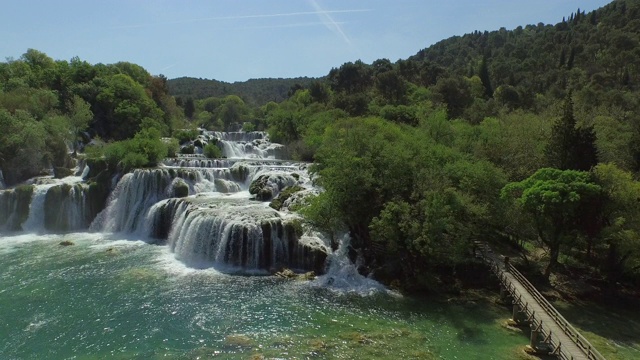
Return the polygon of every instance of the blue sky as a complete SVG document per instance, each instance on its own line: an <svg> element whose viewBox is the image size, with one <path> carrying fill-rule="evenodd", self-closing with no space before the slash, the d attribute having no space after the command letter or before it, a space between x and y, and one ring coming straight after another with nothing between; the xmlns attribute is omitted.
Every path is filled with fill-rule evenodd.
<svg viewBox="0 0 640 360"><path fill-rule="evenodd" d="M0 15L0 60L9 57L17 58L30 47L45 52L52 58L68 60L75 56L94 64L127 61L139 64L153 74L163 74L169 78L188 76L229 81L242 81L252 78L309 76L314 77L326 75L332 67L360 59L367 63L385 57L393 61L411 56L419 50L445 38L478 30L512 29L518 26L541 22L554 24L578 9L589 11L607 4L608 0L464 0L460 1L404 0L181 0L1 0L3 10Z"/></svg>

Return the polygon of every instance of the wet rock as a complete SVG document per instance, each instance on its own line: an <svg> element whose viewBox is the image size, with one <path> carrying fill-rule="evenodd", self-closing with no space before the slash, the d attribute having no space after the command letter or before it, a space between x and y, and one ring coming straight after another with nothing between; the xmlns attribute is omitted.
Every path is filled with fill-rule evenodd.
<svg viewBox="0 0 640 360"><path fill-rule="evenodd" d="M305 281L310 281L315 279L316 275L314 271L306 272L308 273L298 274L296 273L290 269L286 268L285 268L280 271L275 273L274 275L281 278L296 280Z"/></svg>
<svg viewBox="0 0 640 360"><path fill-rule="evenodd" d="M183 180L179 178L174 181L173 186L173 197L180 198L187 197L189 194L189 187L187 183Z"/></svg>
<svg viewBox="0 0 640 360"><path fill-rule="evenodd" d="M273 196L273 191L269 184L269 175L261 175L255 180L251 184L249 190L250 194L255 195L255 199L262 201L266 201L270 200Z"/></svg>
<svg viewBox="0 0 640 360"><path fill-rule="evenodd" d="M64 241L62 241L58 244L61 246L68 246L75 245L72 241L66 240Z"/></svg>
<svg viewBox="0 0 640 360"><path fill-rule="evenodd" d="M54 177L58 179L64 178L73 175L73 171L70 169L63 167L54 167Z"/></svg>
<svg viewBox="0 0 640 360"><path fill-rule="evenodd" d="M272 200L269 206L279 211L281 210L285 202L294 194L304 189L297 185L293 185L295 186L290 186L285 188L276 198Z"/></svg>

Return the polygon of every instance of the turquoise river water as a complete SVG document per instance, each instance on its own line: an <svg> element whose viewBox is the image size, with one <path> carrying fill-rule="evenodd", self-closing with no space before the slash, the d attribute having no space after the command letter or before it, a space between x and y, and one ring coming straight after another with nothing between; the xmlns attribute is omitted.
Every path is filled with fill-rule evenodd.
<svg viewBox="0 0 640 360"><path fill-rule="evenodd" d="M515 359L528 341L525 335L504 329L500 324L510 315L506 309L480 305L456 305L429 300L408 298L382 290L378 286L334 289L320 281L305 282L284 280L271 276L247 276L223 274L213 269L191 269L178 262L167 248L103 233L78 233L63 235L16 235L0 237L0 359L359 359ZM60 241L72 241L74 246L60 246Z"/></svg>

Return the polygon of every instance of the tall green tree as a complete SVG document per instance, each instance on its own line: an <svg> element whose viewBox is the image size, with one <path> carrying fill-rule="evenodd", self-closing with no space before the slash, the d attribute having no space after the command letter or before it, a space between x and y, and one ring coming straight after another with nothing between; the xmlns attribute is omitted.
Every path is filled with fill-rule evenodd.
<svg viewBox="0 0 640 360"><path fill-rule="evenodd" d="M83 131L87 129L93 117L93 113L91 112L90 105L80 97L75 95L70 105L69 124L73 153L76 156L78 135Z"/></svg>
<svg viewBox="0 0 640 360"><path fill-rule="evenodd" d="M513 199L518 208L531 215L538 238L549 251L549 262L543 273L548 278L553 271L557 269L559 255L565 247L574 247L579 229L579 220L582 214L582 207L590 200L600 195L601 187L593 182L589 173L580 171L543 168L528 178L522 181L509 183L502 190L501 195L503 199Z"/></svg>
<svg viewBox="0 0 640 360"><path fill-rule="evenodd" d="M493 89L490 78L489 71L487 63L487 57L483 56L482 62L481 62L479 70L479 76L481 80L484 87L484 95L488 98L492 98L494 90Z"/></svg>
<svg viewBox="0 0 640 360"><path fill-rule="evenodd" d="M184 113L187 118L192 119L195 112L195 107L193 98L190 97L185 101L184 106Z"/></svg>
<svg viewBox="0 0 640 360"><path fill-rule="evenodd" d="M569 92L564 99L563 110L563 114L552 127L551 136L546 149L547 160L549 165L562 170L569 169L587 171L597 164L597 150L595 144L596 138L592 127L577 128L574 113L574 106L571 92Z"/></svg>
<svg viewBox="0 0 640 360"><path fill-rule="evenodd" d="M631 173L622 170L613 164L600 164L593 169L594 180L602 189L602 204L600 217L601 231L600 236L603 251L597 253L605 255L599 262L602 270L612 284L618 283L625 275L637 275L640 269L640 182L634 180Z"/></svg>

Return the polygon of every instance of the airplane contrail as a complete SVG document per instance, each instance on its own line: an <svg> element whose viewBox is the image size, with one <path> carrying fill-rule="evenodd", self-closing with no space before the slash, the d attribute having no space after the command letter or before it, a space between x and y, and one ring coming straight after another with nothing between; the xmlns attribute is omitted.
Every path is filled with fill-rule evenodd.
<svg viewBox="0 0 640 360"><path fill-rule="evenodd" d="M303 27L312 26L325 26L327 25L323 22L309 22L305 23L300 23L282 24L274 25L256 26L252 26L242 27L238 29L260 29L283 28ZM341 24L346 24L346 22L339 22L338 24L343 25Z"/></svg>
<svg viewBox="0 0 640 360"><path fill-rule="evenodd" d="M338 10L323 10L317 2L316 0L309 0L309 2L314 9L316 14L320 17L326 27L330 30L337 33L339 35L351 46L351 41L347 36L338 22L333 19L330 14L332 13L345 12Z"/></svg>
<svg viewBox="0 0 640 360"><path fill-rule="evenodd" d="M265 14L243 15L232 16L214 17L200 18L180 20L166 22L141 24L125 25L113 27L111 29L117 29L138 28L159 25L180 24L198 22L221 20L237 20L263 18L288 17L314 15L318 15L325 18L323 21L327 21L325 17L329 17L329 23L334 20L328 15L334 13L349 13L368 12L373 10L371 9L357 9L335 10L328 10L330 11L323 10L318 6L316 11L297 12L285 13ZM322 23L326 26L325 22Z"/></svg>

